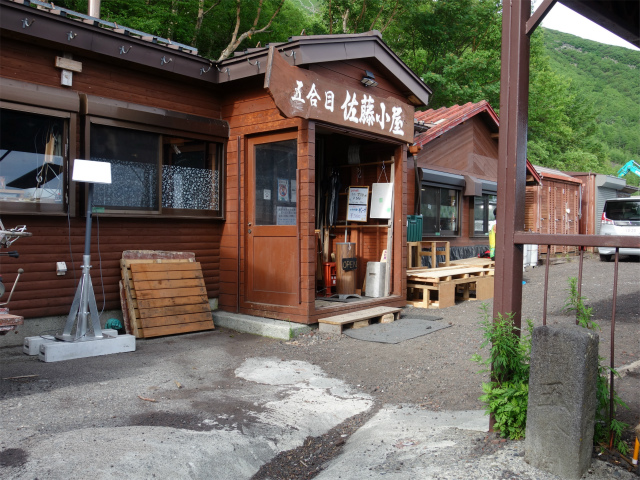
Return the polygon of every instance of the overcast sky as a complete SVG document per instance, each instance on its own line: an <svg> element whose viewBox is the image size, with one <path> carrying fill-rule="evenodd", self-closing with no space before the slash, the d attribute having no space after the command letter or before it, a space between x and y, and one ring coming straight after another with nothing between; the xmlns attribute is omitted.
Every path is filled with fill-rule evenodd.
<svg viewBox="0 0 640 480"><path fill-rule="evenodd" d="M638 50L635 46L587 19L560 3L556 3L542 22L543 27L571 34L602 43L621 46L632 49ZM533 3L537 9L542 0L534 0Z"/></svg>

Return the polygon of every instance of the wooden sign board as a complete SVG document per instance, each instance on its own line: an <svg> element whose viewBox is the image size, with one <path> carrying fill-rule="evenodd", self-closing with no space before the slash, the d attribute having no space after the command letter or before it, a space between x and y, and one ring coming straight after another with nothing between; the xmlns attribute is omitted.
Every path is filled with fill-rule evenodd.
<svg viewBox="0 0 640 480"><path fill-rule="evenodd" d="M287 118L296 117L319 120L376 134L391 137L413 144L413 130L414 106L392 97L380 97L372 93L381 91L362 86L358 88L348 87L341 83L321 76L316 73L290 65L275 48L270 47L264 85L268 90L280 112Z"/></svg>

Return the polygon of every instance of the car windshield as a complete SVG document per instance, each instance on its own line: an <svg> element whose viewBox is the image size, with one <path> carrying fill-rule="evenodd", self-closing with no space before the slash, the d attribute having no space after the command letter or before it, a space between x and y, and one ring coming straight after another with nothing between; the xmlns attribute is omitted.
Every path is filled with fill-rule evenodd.
<svg viewBox="0 0 640 480"><path fill-rule="evenodd" d="M605 215L610 220L640 220L640 200L628 200L630 201L607 202L605 206Z"/></svg>

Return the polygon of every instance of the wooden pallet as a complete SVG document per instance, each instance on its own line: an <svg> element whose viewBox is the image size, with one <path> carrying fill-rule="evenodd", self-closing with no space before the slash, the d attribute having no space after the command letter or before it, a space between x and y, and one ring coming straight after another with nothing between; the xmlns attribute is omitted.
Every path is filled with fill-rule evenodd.
<svg viewBox="0 0 640 480"><path fill-rule="evenodd" d="M411 271L408 275L407 289L408 293L408 303L416 307L425 308L445 308L455 305L456 296L462 300L485 300L493 297L493 286L494 282L493 275L494 270L490 268L481 268L463 265L444 268L417 270ZM471 291L475 292L475 296L471 297Z"/></svg>
<svg viewBox="0 0 640 480"><path fill-rule="evenodd" d="M416 307L425 308L446 308L455 305L456 297L462 300L484 300L493 298L494 290L494 276L473 276L434 283L432 282L407 282L408 294L408 303ZM475 296L471 297L471 291L475 291Z"/></svg>
<svg viewBox="0 0 640 480"><path fill-rule="evenodd" d="M156 251L144 256L152 258L140 258L140 254L121 259L122 280L121 295L125 328L139 339L157 336L213 329L214 325L200 264L196 262L193 254L183 254L177 255L173 252L159 252L168 254L158 256Z"/></svg>
<svg viewBox="0 0 640 480"><path fill-rule="evenodd" d="M450 263L451 266L480 267L479 268L495 268L495 261L488 258L472 257L466 259L452 260Z"/></svg>
<svg viewBox="0 0 640 480"><path fill-rule="evenodd" d="M473 266L460 265L458 266L451 266L443 268L427 269L427 268L415 270L406 273L409 281L429 281L433 283L437 283L445 281L475 277L489 276L493 275L494 269L477 267Z"/></svg>
<svg viewBox="0 0 640 480"><path fill-rule="evenodd" d="M329 333L342 333L343 329L354 328L361 328L374 323L389 323L396 320L401 309L392 307L375 307L368 309L329 317L318 320L319 324L319 331Z"/></svg>

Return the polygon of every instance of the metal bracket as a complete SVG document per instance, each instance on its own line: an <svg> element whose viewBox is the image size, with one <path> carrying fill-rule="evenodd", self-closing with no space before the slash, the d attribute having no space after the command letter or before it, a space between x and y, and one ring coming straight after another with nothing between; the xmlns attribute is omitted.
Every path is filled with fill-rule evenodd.
<svg viewBox="0 0 640 480"><path fill-rule="evenodd" d="M289 57L293 57L294 64L295 66L296 58L296 52L294 49L290 54L284 53L284 56Z"/></svg>
<svg viewBox="0 0 640 480"><path fill-rule="evenodd" d="M132 46L130 45L128 49L124 49L126 48L124 46L120 46L119 54L126 54L131 50Z"/></svg>
<svg viewBox="0 0 640 480"><path fill-rule="evenodd" d="M67 34L68 41L70 41L76 37L77 35L77 33L72 32L74 31L69 31Z"/></svg>
<svg viewBox="0 0 640 480"><path fill-rule="evenodd" d="M204 75L202 74L207 73L210 71L212 67L212 63L210 63L208 68L206 70L203 66L200 70L200 75Z"/></svg>
<svg viewBox="0 0 640 480"><path fill-rule="evenodd" d="M170 56L169 60L166 60L166 56L163 56L161 59L161 65L167 64L171 62L172 62L172 58Z"/></svg>
<svg viewBox="0 0 640 480"><path fill-rule="evenodd" d="M216 68L220 73L227 73L228 79L229 81L230 79L230 71L229 67L226 67L224 71L219 68L217 64L216 65L215 64Z"/></svg>
<svg viewBox="0 0 640 480"><path fill-rule="evenodd" d="M249 58L247 58L248 63L253 66L257 66L258 70L258 74L260 71L260 61L258 60L255 61L257 62L252 64Z"/></svg>
<svg viewBox="0 0 640 480"><path fill-rule="evenodd" d="M31 26L35 21L35 19L32 19L30 23L28 18L24 18L23 20L22 18L22 24L23 28L27 28Z"/></svg>

